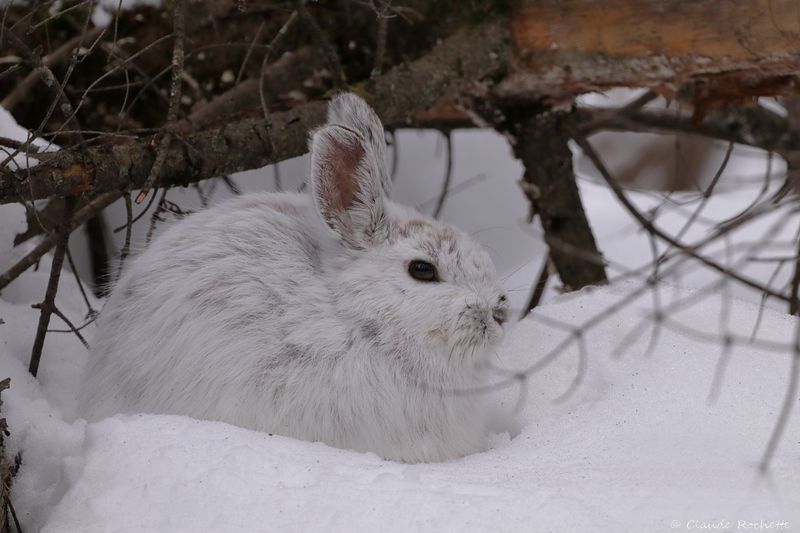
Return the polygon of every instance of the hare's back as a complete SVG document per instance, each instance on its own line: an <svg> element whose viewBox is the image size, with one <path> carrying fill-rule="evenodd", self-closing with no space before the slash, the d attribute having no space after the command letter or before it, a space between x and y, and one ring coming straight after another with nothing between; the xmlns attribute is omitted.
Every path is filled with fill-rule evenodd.
<svg viewBox="0 0 800 533"><path fill-rule="evenodd" d="M87 372L86 395L81 403L85 416L93 418L117 412L170 412L223 419L223 414L210 415L222 405L198 405L198 398L187 390L215 388L217 400L229 389L232 398L241 393L242 382L225 369L234 369L246 375L263 365L263 357L309 320L306 302L313 301L317 311L324 312L324 287L319 278L320 244L310 201L304 195L282 194L262 194L239 197L174 224L155 240L147 250L131 261L100 316Z"/></svg>
<svg viewBox="0 0 800 533"><path fill-rule="evenodd" d="M311 203L304 194L264 194L242 196L193 215L170 228L153 243L148 250L134 261L115 292L135 292L135 288L159 286L165 296L194 300L210 294L219 297L224 294L245 296L253 291L279 292L282 287L293 287L301 282L306 286L315 286L318 282L316 274L321 262L319 234ZM230 297L231 304L241 308L242 302ZM213 303L221 303L218 297Z"/></svg>

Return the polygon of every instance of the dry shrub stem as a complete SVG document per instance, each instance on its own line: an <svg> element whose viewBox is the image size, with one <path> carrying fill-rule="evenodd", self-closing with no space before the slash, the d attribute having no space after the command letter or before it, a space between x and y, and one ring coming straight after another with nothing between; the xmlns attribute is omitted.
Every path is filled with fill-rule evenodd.
<svg viewBox="0 0 800 533"><path fill-rule="evenodd" d="M63 221L58 230L59 236L53 256L50 274L44 299L40 305L40 316L29 365L29 371L35 377L38 372L43 348L51 316L55 310L55 299L58 289L59 282L71 230L71 218L77 201L73 198L66 198L65 203Z"/></svg>
<svg viewBox="0 0 800 533"><path fill-rule="evenodd" d="M182 76L184 65L184 44L186 36L185 13L185 0L174 0L173 27L174 36L171 68L172 72L171 79L169 104L166 122L167 129L177 121L180 107L182 88ZM145 182L135 201L138 205L142 203L157 180L167 156L168 149L172 140L172 133L166 129L163 133L157 149L155 161Z"/></svg>
<svg viewBox="0 0 800 533"><path fill-rule="evenodd" d="M89 218L109 205L119 197L120 193L112 192L98 196L76 211L71 223L48 234L37 246L0 276L0 292L27 269L37 263L41 257L53 248L63 237L68 235L71 230L86 222Z"/></svg>

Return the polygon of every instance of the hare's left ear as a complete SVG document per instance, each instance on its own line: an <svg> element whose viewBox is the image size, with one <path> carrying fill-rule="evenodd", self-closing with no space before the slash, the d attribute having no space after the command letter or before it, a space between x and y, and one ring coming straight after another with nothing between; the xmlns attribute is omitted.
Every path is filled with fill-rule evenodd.
<svg viewBox="0 0 800 533"><path fill-rule="evenodd" d="M382 161L378 162L370 145L359 132L340 125L328 125L316 131L311 139L311 163L310 184L317 212L326 225L348 246L355 249L363 249L386 239L388 233L385 212L385 200L378 168Z"/></svg>
<svg viewBox="0 0 800 533"><path fill-rule="evenodd" d="M386 143L383 125L374 110L361 98L351 93L340 93L331 100L328 107L327 125L340 125L357 132L363 137L367 149L371 151L382 189L387 198L391 197L392 184L386 161Z"/></svg>

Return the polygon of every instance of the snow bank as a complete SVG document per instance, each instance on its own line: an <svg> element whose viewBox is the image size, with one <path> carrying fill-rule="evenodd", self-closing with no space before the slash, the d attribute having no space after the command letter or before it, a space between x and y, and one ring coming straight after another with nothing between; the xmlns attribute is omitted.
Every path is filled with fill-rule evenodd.
<svg viewBox="0 0 800 533"><path fill-rule="evenodd" d="M61 367L44 378L42 388L26 376L20 357L26 357L31 335L19 335L24 324L33 322L23 305L3 304L3 316L19 322L2 327L1 369L11 369L13 387L7 398L13 445L24 450L24 463L15 487L15 503L28 529L52 532L100 531L412 531L548 531L661 531L679 520L684 530L689 520L799 521L800 517L800 478L798 474L800 418L793 416L768 478L758 477L756 465L773 425L787 379L788 355L748 348L733 351L717 402L706 403L720 350L664 330L653 354L643 357L648 335L632 345L621 359L611 357L620 341L649 309L649 294L640 299L586 334L588 361L584 382L565 400L553 402L568 390L576 375L579 360L576 349L566 350L542 370L531 375L518 416L519 433L495 435L491 450L444 464L406 465L383 461L377 457L245 430L224 424L170 416L120 416L88 426L82 421L69 423L77 370L83 361L68 337L50 338L43 368ZM542 359L567 334L530 318L516 325L500 352L500 364L507 369L523 369ZM637 287L631 284L559 297L539 311L539 315L576 325L593 316ZM719 298L713 297L680 312L678 319L706 332L717 331ZM789 316L766 310L761 336L776 342L789 342L795 322ZM752 304L733 302L730 319L737 331L751 327L756 313ZM505 387L496 392L497 403L507 412L521 399L518 387ZM58 353L75 358L58 365Z"/></svg>

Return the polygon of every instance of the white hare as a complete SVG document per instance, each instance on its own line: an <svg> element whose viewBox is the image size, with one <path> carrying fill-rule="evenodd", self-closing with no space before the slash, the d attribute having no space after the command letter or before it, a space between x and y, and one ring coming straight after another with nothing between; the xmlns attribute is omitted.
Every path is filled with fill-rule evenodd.
<svg viewBox="0 0 800 533"><path fill-rule="evenodd" d="M441 461L481 450L486 432L482 395L468 392L487 383L487 364L502 335L507 303L488 254L462 232L388 200L391 185L384 160L385 144L381 121L362 99L342 93L329 104L328 124L314 132L311 139L310 194L256 194L239 197L174 224L128 265L100 316L80 401L80 413L90 420L122 412L164 413L186 415L377 454L388 459L410 462Z"/></svg>

